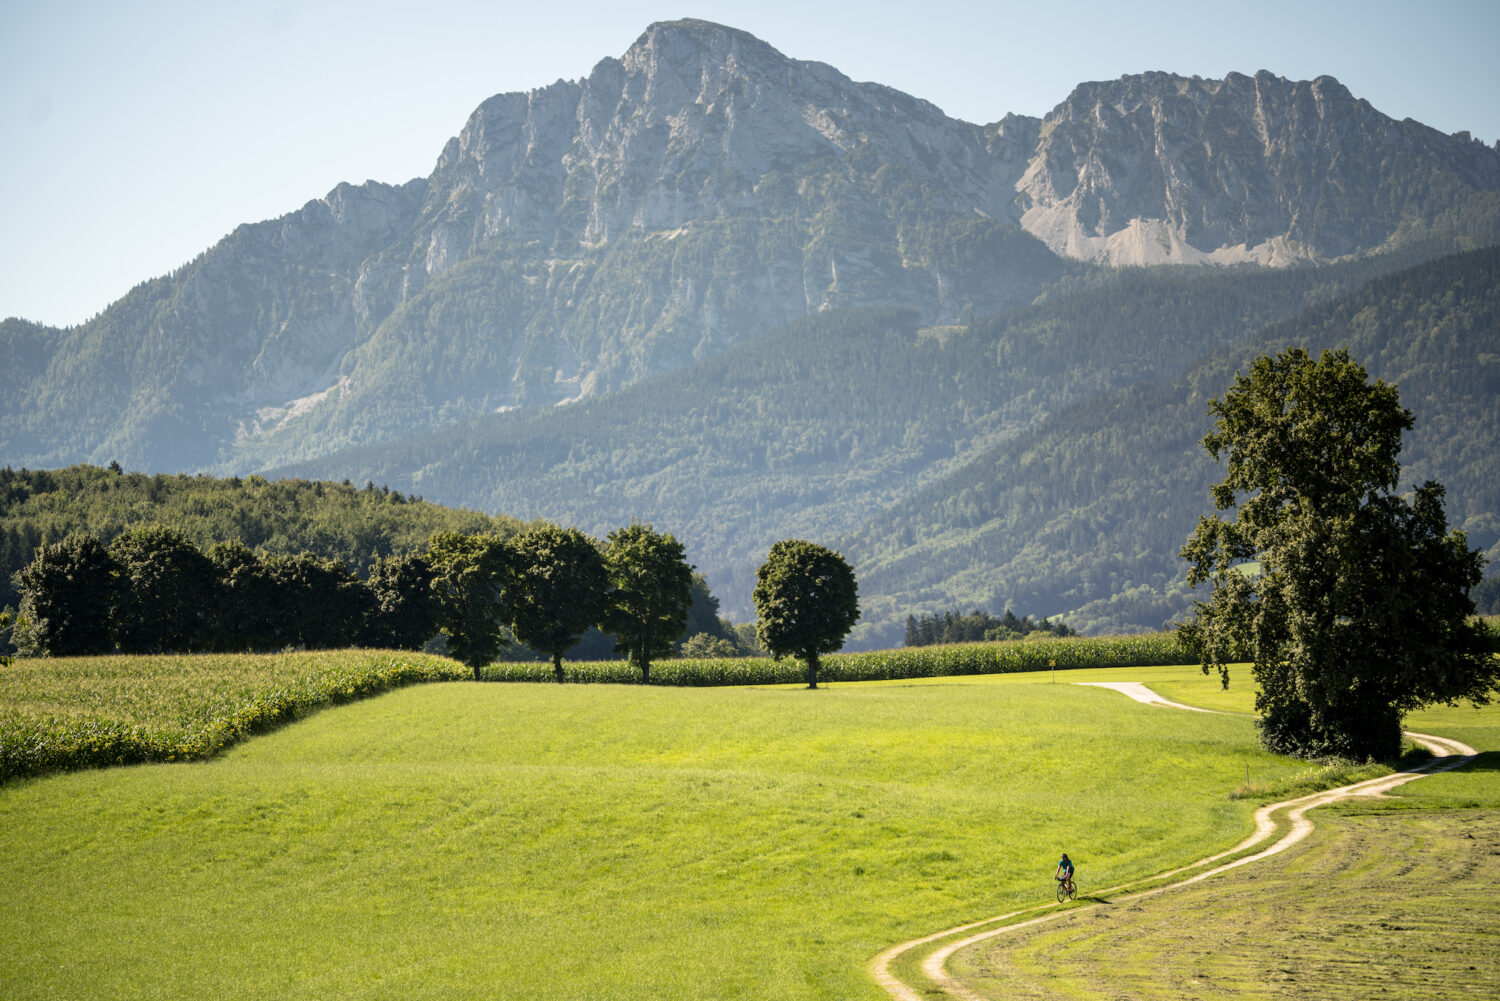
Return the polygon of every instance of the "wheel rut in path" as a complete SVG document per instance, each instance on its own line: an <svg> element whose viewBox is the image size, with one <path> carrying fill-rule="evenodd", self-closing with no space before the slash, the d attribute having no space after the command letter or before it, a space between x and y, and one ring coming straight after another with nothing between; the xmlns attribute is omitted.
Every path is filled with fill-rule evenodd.
<svg viewBox="0 0 1500 1001"><path fill-rule="evenodd" d="M1305 814L1313 808L1351 797L1380 795L1414 779L1467 765L1478 753L1474 748L1455 740L1407 731L1405 736L1434 753L1434 759L1416 768L1268 805L1255 811L1255 832L1233 848L1174 870L1099 891L1099 896L1114 895L1112 905L1136 901L1197 882L1284 851L1309 836L1314 826ZM1049 903L1015 911L937 932L889 947L872 960L869 969L872 978L896 1001L931 1001L933 987L964 1001L993 1001L974 992L946 972L947 959L961 949L1032 926L1097 908L1099 904L1064 906ZM1145 704L1199 712L1216 712L1163 699L1141 683L1081 683L1111 689ZM893 968L905 955L922 951L920 967L924 982L922 991L898 977ZM1258 851L1251 851L1277 833L1285 824L1287 829L1281 837Z"/></svg>

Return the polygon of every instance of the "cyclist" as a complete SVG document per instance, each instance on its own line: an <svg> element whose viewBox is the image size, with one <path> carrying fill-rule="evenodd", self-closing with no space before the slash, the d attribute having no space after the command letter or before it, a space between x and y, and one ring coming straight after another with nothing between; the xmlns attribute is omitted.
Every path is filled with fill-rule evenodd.
<svg viewBox="0 0 1500 1001"><path fill-rule="evenodd" d="M1064 851L1058 864L1055 879L1063 883L1066 890L1073 893L1074 864Z"/></svg>

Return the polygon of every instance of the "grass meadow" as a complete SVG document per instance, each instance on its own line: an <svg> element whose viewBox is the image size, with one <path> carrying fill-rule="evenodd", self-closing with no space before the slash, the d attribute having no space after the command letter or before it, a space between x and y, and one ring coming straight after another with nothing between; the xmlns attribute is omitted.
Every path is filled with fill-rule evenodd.
<svg viewBox="0 0 1500 1001"><path fill-rule="evenodd" d="M1375 997L1428 998L1495 997L1500 979L1500 705L1427 709L1407 717L1406 729L1461 739L1481 753L1474 765L1409 782L1385 796L1349 799L1314 811L1315 829L1306 841L1282 855L1140 903L1113 902L958 952L948 969L981 995L1014 999L1119 996L1149 1001L1223 997L1269 999L1316 997L1330 1001L1363 1001ZM1248 710L1254 700L1246 666L1228 693L1189 677L1162 677L1151 686L1176 701L1234 711Z"/></svg>
<svg viewBox="0 0 1500 1001"><path fill-rule="evenodd" d="M1248 831L1254 802L1229 798L1246 774L1281 781L1305 767L1259 751L1250 718L1165 711L1065 682L1100 678L1197 685L1193 668L1134 669L1024 674L796 688L712 688L446 683L415 686L324 711L199 762L139 765L21 780L1 787L0 995L9 998L285 998L776 999L881 998L864 969L873 954L896 941L1046 899L1057 852L1074 855L1084 890L1151 874L1233 844Z"/></svg>

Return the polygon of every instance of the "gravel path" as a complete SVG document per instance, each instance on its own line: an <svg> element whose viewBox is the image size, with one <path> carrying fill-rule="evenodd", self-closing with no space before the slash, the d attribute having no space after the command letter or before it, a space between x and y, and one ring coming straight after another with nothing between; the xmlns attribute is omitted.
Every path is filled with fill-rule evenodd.
<svg viewBox="0 0 1500 1001"><path fill-rule="evenodd" d="M1405 735L1433 752L1434 760L1418 768L1261 807L1255 814L1256 831L1236 847L1181 868L1132 883L1100 890L1098 896L1117 894L1110 902L1116 904L1144 899L1277 854L1306 838L1314 826L1305 815L1311 809L1348 797L1381 795L1413 779L1467 765L1479 752L1456 740L1409 732ZM930 993L924 995L891 972L895 962L910 952L929 947L920 964L927 982L964 1001L988 1001L946 973L947 958L963 948L1024 928L1101 906L1093 903L1062 908L1048 903L953 928L889 947L871 961L870 972L875 981L896 1001L930 1001ZM1112 689L1145 704L1202 712L1215 712L1165 700L1141 683L1083 683ZM1291 826L1281 838L1260 851L1222 862L1268 840L1284 821ZM1134 886L1188 872L1182 879L1148 889L1131 891Z"/></svg>

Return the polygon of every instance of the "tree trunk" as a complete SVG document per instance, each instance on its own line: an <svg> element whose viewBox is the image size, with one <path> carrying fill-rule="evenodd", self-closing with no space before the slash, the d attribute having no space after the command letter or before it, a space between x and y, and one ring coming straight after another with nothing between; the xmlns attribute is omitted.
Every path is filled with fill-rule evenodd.
<svg viewBox="0 0 1500 1001"><path fill-rule="evenodd" d="M814 654L807 657L808 689L818 689L817 678L819 667L819 660L818 656Z"/></svg>
<svg viewBox="0 0 1500 1001"><path fill-rule="evenodd" d="M562 655L560 652L553 655L553 664L555 675L555 680L559 683L564 683L564 674L562 666Z"/></svg>
<svg viewBox="0 0 1500 1001"><path fill-rule="evenodd" d="M642 659L640 663L643 676L643 685L649 685L649 676L650 664L649 660Z"/></svg>
<svg viewBox="0 0 1500 1001"><path fill-rule="evenodd" d="M476 682L481 680L481 666L477 663L473 665L474 679Z"/></svg>

